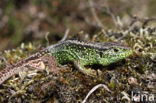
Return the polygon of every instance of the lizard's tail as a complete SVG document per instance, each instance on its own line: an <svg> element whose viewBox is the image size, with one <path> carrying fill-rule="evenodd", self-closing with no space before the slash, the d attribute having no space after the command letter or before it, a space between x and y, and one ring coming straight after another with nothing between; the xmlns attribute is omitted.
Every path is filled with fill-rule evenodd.
<svg viewBox="0 0 156 103"><path fill-rule="evenodd" d="M0 72L0 84L1 84L6 80L12 76L17 74L22 71L26 71L28 69L24 66L28 64L29 66L29 61L37 59L41 57L45 54L49 52L47 49L44 49L34 54L29 57L24 59L25 60L20 61L13 66L7 67L1 71Z"/></svg>
<svg viewBox="0 0 156 103"><path fill-rule="evenodd" d="M17 74L22 71L25 71L27 68L23 66L18 67L14 66L15 67L10 66L12 67L7 67L1 71L0 72L0 84L1 84L6 80L12 76Z"/></svg>

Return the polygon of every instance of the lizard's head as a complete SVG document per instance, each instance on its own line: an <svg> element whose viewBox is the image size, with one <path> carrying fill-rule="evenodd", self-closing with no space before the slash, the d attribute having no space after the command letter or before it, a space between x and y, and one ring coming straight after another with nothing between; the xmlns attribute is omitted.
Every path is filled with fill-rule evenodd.
<svg viewBox="0 0 156 103"><path fill-rule="evenodd" d="M102 48L106 50L102 50L99 54L99 55L101 59L99 59L100 64L107 65L112 64L110 63L114 63L125 58L129 56L133 53L132 49L121 44L117 43L108 43L106 44L105 44L102 46L106 48Z"/></svg>

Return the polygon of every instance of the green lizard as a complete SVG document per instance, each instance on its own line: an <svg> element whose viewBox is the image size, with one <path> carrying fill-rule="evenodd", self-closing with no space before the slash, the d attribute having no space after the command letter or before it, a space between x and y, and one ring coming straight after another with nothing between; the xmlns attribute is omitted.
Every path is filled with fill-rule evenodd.
<svg viewBox="0 0 156 103"><path fill-rule="evenodd" d="M10 69L11 68L5 68L4 71L1 71L0 76L0 84L13 75L19 73L17 72L22 71L20 67L23 66L29 65L28 63L29 61L37 59L45 54L49 54L54 57L55 57L58 63L58 64L62 64L66 63L73 62L78 69L85 74L93 76L97 74L96 73L95 70L91 69L86 69L85 66L88 65L98 64L104 66L114 63L127 57L131 55L133 50L119 43L115 43L109 42L105 43L93 42L86 42L75 40L66 40L53 45L46 48L27 58L21 61L15 65Z"/></svg>
<svg viewBox="0 0 156 103"><path fill-rule="evenodd" d="M96 74L95 70L90 69L86 69L85 66L87 65L91 65L98 64L104 66L106 66L110 64L114 63L127 57L132 54L132 50L129 48L119 43L115 43L109 42L105 43L91 42L89 43L81 41L73 40L67 40L67 41L59 43L59 44L49 47L48 50L49 51L51 55L55 57L59 64L70 62L73 62L78 69L82 72L88 75L96 75Z"/></svg>

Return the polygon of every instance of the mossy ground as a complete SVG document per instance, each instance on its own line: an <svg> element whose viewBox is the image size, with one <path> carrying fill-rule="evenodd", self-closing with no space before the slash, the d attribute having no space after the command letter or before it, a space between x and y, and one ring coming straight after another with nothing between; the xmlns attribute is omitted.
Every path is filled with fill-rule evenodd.
<svg viewBox="0 0 156 103"><path fill-rule="evenodd" d="M4 69L7 66L13 65L19 61L40 50L47 44L53 44L60 40L67 28L71 29L68 38L79 38L88 41L94 41L105 42L109 41L114 42L120 42L132 48L134 52L131 56L117 63L104 67L93 66L92 69L100 70L103 73L97 77L90 77L85 75L80 72L71 64L67 64L57 68L55 59L46 55L42 59L45 66L42 71L31 70L22 72L10 78L1 85L0 86L0 103L58 103L56 102L65 103L78 103L82 102L92 88L99 84L104 84L109 88L111 92L109 92L104 88L99 88L89 96L86 102L91 103L126 103L131 101L132 95L132 90L136 93L149 94L156 93L156 41L156 23L154 17L156 16L155 9L156 0L118 0L97 0L96 2L92 0L93 6L89 5L91 0L18 0L1 0L0 5L0 50L3 50L0 53L0 70ZM95 18L95 14L103 25L103 31ZM141 18L132 17L132 15L137 15ZM139 19L147 17L151 18L153 19ZM92 13L92 6L96 10Z"/></svg>
<svg viewBox="0 0 156 103"><path fill-rule="evenodd" d="M85 97L90 90L95 86L99 84L105 84L109 88L111 92L109 92L103 88L100 88L91 94L86 103L102 103L106 102L109 103L113 103L117 102L126 103L131 101L131 95L132 91L135 92L139 92L149 94L156 92L155 82L154 81L156 78L155 69L156 71L156 27L148 26L143 27L141 26L135 26L129 31L130 25L127 29L110 30L110 29L106 30L102 30L98 33L93 35L92 39L89 41L96 41L105 42L110 41L114 42L119 41L128 46L132 48L134 52L131 56L117 63L104 67L92 67L92 69L96 69L102 71L101 75L97 77L90 77L83 74L74 68L72 64L68 64L61 67L52 66L47 63L45 68L52 69L51 73L45 70L37 72L35 71L29 71L20 73L20 76L18 75L12 77L8 80L2 85L0 87L0 101L5 102L16 103L14 102L23 103L54 103L58 102L65 103L78 103L82 102ZM39 47L36 47L30 43L29 45L22 45L16 49L9 50L5 50L1 55L11 64L15 63L23 58L27 57L34 52L39 50ZM7 64L1 61L1 69L3 69ZM49 59L52 57L48 57L46 61L55 59Z"/></svg>

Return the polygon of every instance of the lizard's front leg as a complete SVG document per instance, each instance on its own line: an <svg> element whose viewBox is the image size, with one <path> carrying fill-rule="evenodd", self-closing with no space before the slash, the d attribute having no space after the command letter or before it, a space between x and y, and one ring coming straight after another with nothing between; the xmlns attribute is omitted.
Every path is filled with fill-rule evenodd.
<svg viewBox="0 0 156 103"><path fill-rule="evenodd" d="M85 68L86 63L84 61L76 60L74 62L74 66L83 73L90 76L97 76L97 71L89 68Z"/></svg>

